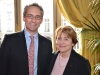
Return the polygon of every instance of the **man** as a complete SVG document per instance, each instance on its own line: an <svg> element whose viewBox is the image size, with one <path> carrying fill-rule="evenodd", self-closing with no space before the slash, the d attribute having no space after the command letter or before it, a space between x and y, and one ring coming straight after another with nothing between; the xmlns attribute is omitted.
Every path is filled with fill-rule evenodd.
<svg viewBox="0 0 100 75"><path fill-rule="evenodd" d="M16 33L5 35L4 39L1 45L0 63L0 75L45 75L47 74L47 70L49 65L52 53L52 45L51 41L42 36L38 33L38 29L43 20L43 16L44 12L42 7L36 3L33 3L33 4L25 6L23 14L23 20L25 23L25 29L23 31ZM29 67L29 58L28 60L30 46L31 40L30 36L34 36L34 51L31 53L34 54L33 61L34 61L34 65L32 62L33 65L30 65L34 67L34 70L32 70L33 74L30 74Z"/></svg>

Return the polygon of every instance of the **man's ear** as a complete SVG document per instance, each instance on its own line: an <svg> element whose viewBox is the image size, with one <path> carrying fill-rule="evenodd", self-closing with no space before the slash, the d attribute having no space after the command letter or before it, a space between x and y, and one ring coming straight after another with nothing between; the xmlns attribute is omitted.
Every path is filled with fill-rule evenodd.
<svg viewBox="0 0 100 75"><path fill-rule="evenodd" d="M25 23L25 16L23 16L23 20Z"/></svg>

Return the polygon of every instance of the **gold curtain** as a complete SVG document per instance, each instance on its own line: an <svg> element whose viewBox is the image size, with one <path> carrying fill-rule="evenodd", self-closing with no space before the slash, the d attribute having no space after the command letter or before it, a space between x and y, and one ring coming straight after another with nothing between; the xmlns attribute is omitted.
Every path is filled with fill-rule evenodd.
<svg viewBox="0 0 100 75"><path fill-rule="evenodd" d="M90 2L93 0L57 0L57 4L60 10L60 11L63 15L69 22L70 23L76 27L79 28L87 28L85 24L84 26L81 22L88 23L89 25L89 22L85 19L83 18L85 17L91 21L93 24L93 21L90 15L92 9L92 5L91 7ZM89 59L91 65L93 65L99 62L100 62L100 54L97 54L91 55L91 51L86 48L87 47L87 43L89 39L85 38L85 34L81 34L81 53L85 58ZM97 17L99 15L96 14L92 14L97 22L98 22L99 25L100 23ZM88 32L88 34L90 33L92 32ZM94 35L96 35L95 33Z"/></svg>
<svg viewBox="0 0 100 75"><path fill-rule="evenodd" d="M52 44L53 48L53 52L54 51L58 50L56 48L56 43L55 39L56 41L55 37L55 32L56 28L60 26L61 24L61 17L60 13L61 15L59 8L57 6L56 0L53 0L53 34L54 36L52 37L53 41L52 39L53 44L52 42L53 46Z"/></svg>
<svg viewBox="0 0 100 75"><path fill-rule="evenodd" d="M14 7L15 19L15 32L21 31L21 20L22 22L21 17L21 0L14 0Z"/></svg>
<svg viewBox="0 0 100 75"><path fill-rule="evenodd" d="M87 16L87 18L90 12L89 11L91 10L88 9L89 3L91 0L57 0L57 3L61 12L69 22L75 26L76 27L81 28L84 26L77 20L83 21L81 22L85 22L85 18L84 20L83 16Z"/></svg>

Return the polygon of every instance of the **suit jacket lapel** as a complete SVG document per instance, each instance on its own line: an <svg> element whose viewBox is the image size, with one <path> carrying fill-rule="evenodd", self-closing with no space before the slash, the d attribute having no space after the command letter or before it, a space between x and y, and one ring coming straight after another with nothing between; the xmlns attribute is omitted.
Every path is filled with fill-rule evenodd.
<svg viewBox="0 0 100 75"><path fill-rule="evenodd" d="M59 53L59 52L60 51L56 52L53 54L52 55L52 60L51 60L48 72L48 75L50 75L52 71L57 57Z"/></svg>
<svg viewBox="0 0 100 75"><path fill-rule="evenodd" d="M76 54L74 50L73 51L72 49L71 54L68 61L67 66L65 68L63 75L73 75L72 70L76 64L77 62L76 63L77 58L75 57L75 53Z"/></svg>
<svg viewBox="0 0 100 75"><path fill-rule="evenodd" d="M19 33L19 40L18 38L20 46L20 47L24 61L27 66L28 64L28 56L26 43L24 32L25 31L23 31Z"/></svg>
<svg viewBox="0 0 100 75"><path fill-rule="evenodd" d="M38 48L38 62L40 63L37 64L41 64L41 61L43 58L44 60L46 53L47 55L46 48L46 42L43 37L43 35L42 37L39 33L38 36L39 34L39 38L38 45L39 43ZM39 61L40 61L40 62L39 62Z"/></svg>
<svg viewBox="0 0 100 75"><path fill-rule="evenodd" d="M43 38L39 33L38 36L38 62L37 67L38 65L37 75L41 74L40 73L41 68L42 70L41 65L42 67L45 63L45 58L44 60L45 56L46 51L45 53L46 49L44 48L44 44L46 47L46 44Z"/></svg>
<svg viewBox="0 0 100 75"><path fill-rule="evenodd" d="M47 63L48 54L49 54L47 49L48 49L49 46L47 45L49 45L47 40L42 36L40 34L37 36L39 36L38 40L39 38L38 45L39 43L38 52L38 66L37 75L42 75L40 73L44 71L45 71Z"/></svg>

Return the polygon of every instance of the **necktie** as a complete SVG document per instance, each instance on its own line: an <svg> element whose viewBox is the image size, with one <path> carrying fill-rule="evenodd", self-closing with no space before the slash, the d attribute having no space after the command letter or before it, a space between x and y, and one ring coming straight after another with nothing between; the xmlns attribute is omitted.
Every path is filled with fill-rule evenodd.
<svg viewBox="0 0 100 75"><path fill-rule="evenodd" d="M31 41L29 49L28 57L29 65L29 75L34 75L34 38L35 37L31 36L30 35Z"/></svg>

